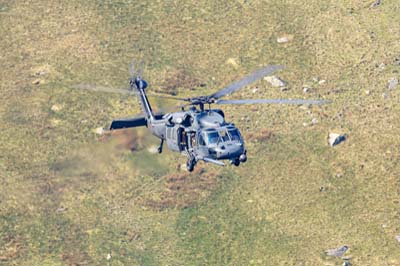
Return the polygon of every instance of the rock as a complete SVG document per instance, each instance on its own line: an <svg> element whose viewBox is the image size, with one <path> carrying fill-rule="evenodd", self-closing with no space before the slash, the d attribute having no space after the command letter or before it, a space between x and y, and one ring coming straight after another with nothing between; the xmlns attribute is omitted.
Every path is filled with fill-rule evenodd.
<svg viewBox="0 0 400 266"><path fill-rule="evenodd" d="M148 149L148 152L154 154L158 153L158 147L154 145L152 147L151 145Z"/></svg>
<svg viewBox="0 0 400 266"><path fill-rule="evenodd" d="M398 242L400 242L400 235L398 235L395 237Z"/></svg>
<svg viewBox="0 0 400 266"><path fill-rule="evenodd" d="M60 213L64 212L68 210L69 209L63 206L59 206L61 207L57 208L56 212L59 213Z"/></svg>
<svg viewBox="0 0 400 266"><path fill-rule="evenodd" d="M264 81L265 80L271 84L271 86L276 87L283 87L287 85L287 83L278 77L276 76L266 76L268 77L264 77Z"/></svg>
<svg viewBox="0 0 400 266"><path fill-rule="evenodd" d="M382 96L383 99L388 99L389 97L387 93L383 93Z"/></svg>
<svg viewBox="0 0 400 266"><path fill-rule="evenodd" d="M52 106L51 109L53 112L57 112L61 110L63 108L60 106L55 104L55 105Z"/></svg>
<svg viewBox="0 0 400 266"><path fill-rule="evenodd" d="M109 260L113 257L112 256L111 253L108 253L106 259Z"/></svg>
<svg viewBox="0 0 400 266"><path fill-rule="evenodd" d="M105 131L103 127L100 127L95 129L95 133L98 135L102 135L106 132Z"/></svg>
<svg viewBox="0 0 400 266"><path fill-rule="evenodd" d="M34 85L38 85L42 83L43 82L39 79L34 79L36 80L32 81L33 86Z"/></svg>
<svg viewBox="0 0 400 266"><path fill-rule="evenodd" d="M366 95L370 95L371 91L370 93L370 90L366 90L365 93Z"/></svg>
<svg viewBox="0 0 400 266"><path fill-rule="evenodd" d="M328 140L330 146L332 147L337 145L344 141L345 141L346 137L345 135L334 133L329 133Z"/></svg>
<svg viewBox="0 0 400 266"><path fill-rule="evenodd" d="M348 261L344 261L342 265L343 266L351 266L351 263Z"/></svg>
<svg viewBox="0 0 400 266"><path fill-rule="evenodd" d="M395 89L397 86L399 82L397 78L393 77L394 78L390 78L388 81L388 89L391 90Z"/></svg>
<svg viewBox="0 0 400 266"><path fill-rule="evenodd" d="M180 164L179 170L183 171L187 171L187 169L186 164Z"/></svg>
<svg viewBox="0 0 400 266"><path fill-rule="evenodd" d="M342 173L337 173L336 172L335 177L340 178L343 176Z"/></svg>
<svg viewBox="0 0 400 266"><path fill-rule="evenodd" d="M325 251L326 255L336 257L342 257L347 250L348 250L348 246L344 245L346 246L337 247L339 248L329 249Z"/></svg>
<svg viewBox="0 0 400 266"><path fill-rule="evenodd" d="M277 37L277 42L280 43L285 43L289 42L289 39L286 37L279 37L278 39Z"/></svg>
<svg viewBox="0 0 400 266"><path fill-rule="evenodd" d="M311 122L313 125L317 124L318 123L318 119L317 118L313 118Z"/></svg>
<svg viewBox="0 0 400 266"><path fill-rule="evenodd" d="M322 85L326 83L326 80L321 80L317 83L320 85Z"/></svg>
<svg viewBox="0 0 400 266"><path fill-rule="evenodd" d="M235 68L237 68L239 65L235 59L233 58L229 58L226 63L234 67Z"/></svg>
<svg viewBox="0 0 400 266"><path fill-rule="evenodd" d="M304 94L305 93L309 93L311 90L311 88L310 87L304 86L303 89Z"/></svg>
<svg viewBox="0 0 400 266"><path fill-rule="evenodd" d="M381 71L385 70L386 66L384 63L382 63L378 66L377 66L379 71Z"/></svg>
<svg viewBox="0 0 400 266"><path fill-rule="evenodd" d="M292 39L293 41L293 35L283 35L285 36L278 37L277 40L278 43L287 43L291 41Z"/></svg>
<svg viewBox="0 0 400 266"><path fill-rule="evenodd" d="M40 70L36 72L35 75L36 76L42 76L47 74L47 72L43 70Z"/></svg>
<svg viewBox="0 0 400 266"><path fill-rule="evenodd" d="M370 6L371 8L375 8L381 5L381 0L375 0Z"/></svg>

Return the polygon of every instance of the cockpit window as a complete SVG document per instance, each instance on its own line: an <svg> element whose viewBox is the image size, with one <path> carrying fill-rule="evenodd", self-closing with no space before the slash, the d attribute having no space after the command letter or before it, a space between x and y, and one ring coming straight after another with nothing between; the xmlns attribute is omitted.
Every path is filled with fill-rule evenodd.
<svg viewBox="0 0 400 266"><path fill-rule="evenodd" d="M238 130L236 129L231 129L228 131L232 141L239 141L240 139L240 134Z"/></svg>
<svg viewBox="0 0 400 266"><path fill-rule="evenodd" d="M216 132L207 132L207 136L208 144L214 144L218 143L219 137L219 136L218 132L214 131Z"/></svg>
<svg viewBox="0 0 400 266"><path fill-rule="evenodd" d="M208 145L213 144L217 144L220 142L226 142L232 140L232 141L236 141L240 140L240 134L238 130L237 129L233 129L225 130L227 129L223 129L218 131L207 131L202 133L203 138L207 143ZM199 143L201 140L200 139L199 137Z"/></svg>
<svg viewBox="0 0 400 266"><path fill-rule="evenodd" d="M220 131L219 132L220 136L222 140L222 141L226 142L224 141L229 141L229 136L227 131L226 130L222 130Z"/></svg>

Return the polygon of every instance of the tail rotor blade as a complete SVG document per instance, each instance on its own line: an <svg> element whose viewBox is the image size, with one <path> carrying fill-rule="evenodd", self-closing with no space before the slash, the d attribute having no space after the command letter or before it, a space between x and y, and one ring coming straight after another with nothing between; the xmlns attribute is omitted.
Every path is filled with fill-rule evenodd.
<svg viewBox="0 0 400 266"><path fill-rule="evenodd" d="M143 76L144 66L144 62L145 61L141 60L138 65L137 74L140 78L141 77Z"/></svg>
<svg viewBox="0 0 400 266"><path fill-rule="evenodd" d="M135 77L137 75L137 71L136 66L137 68L136 63L137 62L133 59L129 65L128 68L129 75L132 77Z"/></svg>
<svg viewBox="0 0 400 266"><path fill-rule="evenodd" d="M131 77L142 77L144 68L144 60L138 61L135 59L133 59L129 65L128 67L128 71Z"/></svg>

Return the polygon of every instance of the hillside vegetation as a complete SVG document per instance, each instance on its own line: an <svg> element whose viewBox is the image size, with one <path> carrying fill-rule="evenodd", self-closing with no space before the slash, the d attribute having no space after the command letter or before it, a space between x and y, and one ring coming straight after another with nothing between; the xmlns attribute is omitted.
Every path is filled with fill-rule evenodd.
<svg viewBox="0 0 400 266"><path fill-rule="evenodd" d="M323 250L349 245L348 256L352 265L400 265L400 243L395 239L400 233L400 86L388 90L388 79L400 78L400 1L384 0L374 8L371 1L350 0L168 1L96 0L44 1L0 0L0 265L113 265L342 265L343 259L326 257ZM107 128L113 118L132 116L141 113L137 99L118 95L72 89L75 84L90 84L120 88L128 86L128 66L132 59L145 60L144 78L150 83L149 90L183 97L210 94L260 67L270 64L282 64L286 68L275 74L288 83L288 90L280 90L261 80L226 98L284 98L329 99L332 103L321 106L222 106L227 118L237 125L245 137L249 160L238 168L232 166L220 167L200 162L192 174L180 169L186 158L166 150L161 156L148 150L159 142L144 129L99 135L94 130L100 127ZM328 146L327 137L330 132L346 134L346 141L334 147ZM175 102L151 100L159 109L174 106ZM290 42L278 43L276 39L287 36Z"/></svg>

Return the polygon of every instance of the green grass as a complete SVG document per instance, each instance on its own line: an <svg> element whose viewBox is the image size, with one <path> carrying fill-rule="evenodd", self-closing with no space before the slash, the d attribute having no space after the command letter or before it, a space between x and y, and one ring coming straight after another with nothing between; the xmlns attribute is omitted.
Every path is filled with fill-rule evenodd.
<svg viewBox="0 0 400 266"><path fill-rule="evenodd" d="M383 1L380 7L373 9L365 1L238 1L225 3L216 1L88 1L74 0L67 3L8 1L0 2L0 182L0 265L341 265L342 261L325 257L323 250L347 244L353 265L400 265L400 245L394 237L400 235L399 122L399 88L387 91L387 79L399 76L400 67L394 60L400 57L400 4L396 1ZM332 100L332 104L305 109L295 106L222 106L228 119L237 125L245 137L249 156L248 162L239 168L199 164L197 173L189 174L180 169L186 158L166 150L163 155L150 154L147 149L158 142L144 130L131 130L109 136L96 136L94 129L108 126L113 118L139 114L141 109L136 99L115 95L74 90L70 87L75 84L93 84L118 88L128 86L128 65L132 59L145 61L144 77L150 82L149 90L185 96L209 94L263 65L280 64L287 66L278 75L288 82L290 90L282 92L262 80L236 93L232 98L323 98ZM348 134L347 140L333 149L327 145L327 134L332 131ZM293 40L286 44L278 44L276 38L292 34ZM164 107L175 103L154 101L154 105ZM319 119L316 125L302 126L313 118ZM311 86L311 93L303 94L302 85ZM327 81L323 84L313 81L316 77ZM256 94L251 92L256 85L259 89Z"/></svg>

